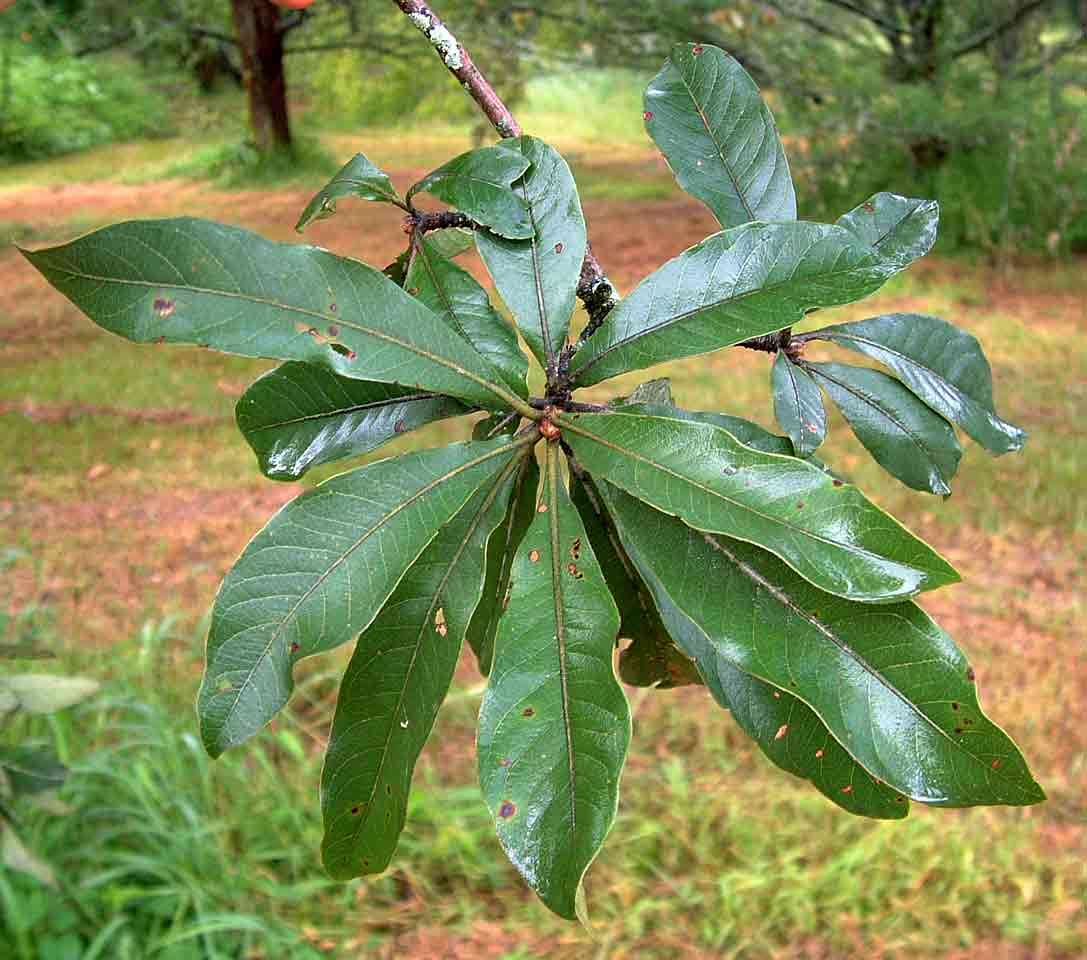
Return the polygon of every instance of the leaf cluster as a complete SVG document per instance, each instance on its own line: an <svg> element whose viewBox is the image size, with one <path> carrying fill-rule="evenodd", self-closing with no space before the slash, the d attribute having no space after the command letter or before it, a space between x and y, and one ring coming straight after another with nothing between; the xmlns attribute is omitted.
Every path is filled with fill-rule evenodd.
<svg viewBox="0 0 1087 960"><path fill-rule="evenodd" d="M931 249L939 219L936 203L879 193L831 224L798 221L795 191L775 122L748 73L720 48L681 43L645 92L645 123L683 188L709 206L722 228L651 273L587 337L571 331L588 240L571 169L553 147L526 135L456 156L401 195L363 154L352 158L301 214L300 230L347 198L394 204L405 212L410 245L385 271L312 247L273 243L233 227L189 219L126 222L26 257L97 324L133 341L185 343L285 361L249 387L237 406L237 423L269 478L296 479L312 467L369 451L414 428L443 418L477 415L471 441L379 460L338 475L293 499L253 538L223 582L213 608L198 708L204 745L214 756L256 734L290 698L295 663L353 640L322 773L323 863L336 878L379 872L388 866L405 823L411 776L467 642L487 678L477 737L480 787L507 856L548 907L563 917L584 917L582 879L613 824L632 724L623 686L703 685L771 760L855 815L903 818L911 801L946 806L1037 803L1043 795L1014 744L981 710L966 656L912 598L959 579L951 565L815 456L828 428L823 395L832 399L872 456L905 485L946 496L962 454L955 426L997 455L1021 448L1025 434L995 414L989 365L973 336L933 316L894 314L793 334L808 313L862 299ZM602 405L575 400L577 391L629 372L742 344L775 354L770 378L780 437L732 414L684 410L659 379ZM516 325L512 326L455 258L473 243ZM888 369L806 360L804 347L815 339L847 348ZM545 396L529 396L521 339L545 373ZM449 205L447 214L421 213L413 201L424 191Z"/></svg>

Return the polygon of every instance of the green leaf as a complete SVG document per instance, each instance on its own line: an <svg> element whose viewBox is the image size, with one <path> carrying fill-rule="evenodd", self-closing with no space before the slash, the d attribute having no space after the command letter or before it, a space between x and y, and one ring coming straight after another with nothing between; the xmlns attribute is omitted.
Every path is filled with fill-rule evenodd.
<svg viewBox="0 0 1087 960"><path fill-rule="evenodd" d="M735 58L713 45L687 43L674 45L668 61L646 89L644 100L647 131L663 152L681 188L704 202L725 228L756 220L794 220L796 216L795 192L784 150L771 114L752 79Z"/></svg>
<svg viewBox="0 0 1087 960"><path fill-rule="evenodd" d="M514 186L514 191L526 202L535 233L531 240L509 240L485 231L476 231L477 248L500 294L537 359L544 365L557 354L565 342L576 301L576 291L586 247L586 229L575 182L566 163L554 149L536 138L525 136L503 142L506 146L518 149L531 164L527 173Z"/></svg>
<svg viewBox="0 0 1087 960"><path fill-rule="evenodd" d="M993 400L991 370L977 338L939 318L917 314L888 314L856 322L832 326L804 335L803 340L824 339L866 355L891 368L911 390L932 409L958 425L976 441L997 455L1019 450L1026 440L1025 431L997 417Z"/></svg>
<svg viewBox="0 0 1087 960"><path fill-rule="evenodd" d="M91 678L76 676L25 673L5 676L0 676L0 719L4 714L18 710L33 714L48 714L76 705L96 693L101 685Z"/></svg>
<svg viewBox="0 0 1087 960"><path fill-rule="evenodd" d="M395 437L431 422L468 413L471 409L454 399L411 389L342 377L314 364L290 361L256 379L239 400L235 412L238 427L256 455L262 472L272 479L294 481L312 467L369 452Z"/></svg>
<svg viewBox="0 0 1087 960"><path fill-rule="evenodd" d="M590 543L599 563L607 585L620 613L619 638L631 641L619 654L619 677L623 682L640 687L657 686L664 689L701 682L691 660L678 650L668 635L638 574L619 541L615 526L592 479L571 463L570 493L572 501L582 519Z"/></svg>
<svg viewBox="0 0 1087 960"><path fill-rule="evenodd" d="M510 602L500 621L490 680L481 705L477 743L481 785L501 842L514 866L550 909L565 918L584 917L582 877L603 844L617 811L619 781L630 737L631 723L628 705L614 673L612 651L620 620L581 522L562 485L556 444L548 444L541 507L515 555Z"/></svg>
<svg viewBox="0 0 1087 960"><path fill-rule="evenodd" d="M239 355L312 362L347 377L390 383L450 395L489 409L524 405L493 377L490 365L446 323L378 271L356 261L337 257L315 247L275 243L239 228L193 219L132 221L107 227L59 247L23 254L60 291L103 328L137 342L195 343Z"/></svg>
<svg viewBox="0 0 1087 960"><path fill-rule="evenodd" d="M488 442L459 444L380 461L337 476L290 502L255 536L224 580L212 611L205 672L197 704L205 748L214 756L254 735L286 702L292 688L292 667L298 659L336 647L367 628L420 553L481 485L490 484L527 441L501 438Z"/></svg>
<svg viewBox="0 0 1087 960"><path fill-rule="evenodd" d="M361 635L342 682L322 775L322 804L325 832L322 851L325 868L338 880L383 871L391 860L406 818L409 789L415 763L429 735L454 674L466 630L481 595L485 571L485 548L489 538L505 517L517 475L531 451L525 450L520 459L511 460L493 482L481 488L451 521L443 527L405 575L372 624Z"/></svg>
<svg viewBox="0 0 1087 960"><path fill-rule="evenodd" d="M825 439L827 426L826 415L819 388L804 369L792 362L784 352L779 352L773 365L771 378L775 415L778 421L788 434L797 456L806 458L812 455Z"/></svg>
<svg viewBox="0 0 1087 960"><path fill-rule="evenodd" d="M814 588L765 551L725 537L695 535L679 521L653 511L631 508L629 502L616 497L616 513L625 546L642 570L655 597L677 608L723 661L806 703L870 776L919 801L948 806L1037 803L1044 798L1013 742L981 712L968 662L950 638L916 604L864 605L836 598ZM827 794L851 785L844 776ZM806 747L813 731L806 730L799 746ZM785 741L794 733L791 727L781 735Z"/></svg>
<svg viewBox="0 0 1087 960"><path fill-rule="evenodd" d="M743 445L721 427L667 417L611 413L600 415L563 415L559 420L564 440L571 446L579 463L595 476L607 480L659 510L677 516L699 530L724 534L759 545L780 557L805 578L825 590L857 601L889 602L956 581L959 577L946 561L860 494L854 486L833 478L805 460L765 453Z"/></svg>
<svg viewBox="0 0 1087 960"><path fill-rule="evenodd" d="M486 292L470 274L439 253L435 242L428 236L418 240L406 278L406 289L446 322L475 348L494 368L497 376L518 396L526 397L528 393L526 381L528 362L520 348L516 331L492 306Z"/></svg>
<svg viewBox="0 0 1087 960"><path fill-rule="evenodd" d="M835 740L818 716L800 699L738 669L726 655L721 653L702 629L674 603L655 568L674 559L655 552L637 554L636 542L646 542L628 529L648 525L648 529L668 528L672 541L686 548L679 558L681 565L705 554L705 544L722 539L685 528L680 522L655 511L607 483L600 486L617 524L619 535L645 581L669 633L686 654L693 658L715 702L726 709L775 765L810 782L833 802L854 814L883 819L901 818L907 815L909 804L900 793L874 781ZM721 594L721 604L742 603L747 594L745 584L739 599ZM708 580L706 591L725 585Z"/></svg>
<svg viewBox="0 0 1087 960"><path fill-rule="evenodd" d="M804 366L835 402L861 442L881 466L911 488L942 495L951 494L950 482L958 467L962 450L951 426L914 396L901 382L879 371L835 363L808 363Z"/></svg>
<svg viewBox="0 0 1087 960"><path fill-rule="evenodd" d="M331 181L311 199L301 216L295 229L300 232L313 221L328 218L335 214L337 201L345 197L355 197L360 199L391 203L403 207L403 203L387 175L368 160L363 154L359 153L344 165Z"/></svg>
<svg viewBox="0 0 1087 960"><path fill-rule="evenodd" d="M713 235L660 267L612 310L607 321L577 353L570 367L579 385L587 386L629 371L680 358L706 353L798 323L809 310L857 301L880 287L895 270L877 252L842 227L804 222L750 224Z"/></svg>
<svg viewBox="0 0 1087 960"><path fill-rule="evenodd" d="M864 242L872 246L898 269L903 269L929 252L936 240L940 208L936 201L908 198L882 191L838 219L837 223L855 234Z"/></svg>
<svg viewBox="0 0 1087 960"><path fill-rule="evenodd" d="M519 149L501 144L476 149L462 154L435 170L409 190L408 201L418 192L427 192L472 218L500 236L512 239L527 239L533 236L534 230L527 202L510 188L529 168L530 161Z"/></svg>
<svg viewBox="0 0 1087 960"><path fill-rule="evenodd" d="M508 603L511 573L516 551L536 513L536 495L540 474L535 456L529 456L521 462L506 515L501 525L494 529L486 544L486 575L481 597L467 630L466 638L476 658L480 673L485 676L489 674L493 658L494 644L500 618Z"/></svg>
<svg viewBox="0 0 1087 960"><path fill-rule="evenodd" d="M0 768L6 776L14 794L34 794L57 789L63 785L68 771L51 750L41 748L24 746L0 747Z"/></svg>
<svg viewBox="0 0 1087 960"><path fill-rule="evenodd" d="M792 457L794 453L792 442L786 437L773 434L764 428L743 418L712 412L689 411L679 407L655 403L631 403L616 408L616 412L640 414L648 416L657 416L700 423L705 423L720 427L729 433L742 444L763 452Z"/></svg>

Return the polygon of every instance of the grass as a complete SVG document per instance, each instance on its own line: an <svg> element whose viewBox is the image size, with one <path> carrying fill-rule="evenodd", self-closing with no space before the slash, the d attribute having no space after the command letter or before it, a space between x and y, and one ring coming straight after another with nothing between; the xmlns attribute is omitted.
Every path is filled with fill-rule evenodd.
<svg viewBox="0 0 1087 960"><path fill-rule="evenodd" d="M136 347L94 329L36 279L13 252L0 254L0 556L0 610L26 611L10 631L39 634L61 652L52 669L85 672L106 683L98 699L66 714L1 732L52 741L74 770L62 794L69 815L24 811L28 840L57 866L63 890L43 890L16 872L0 873L0 956L28 960L68 957L318 957L645 958L899 956L1075 957L1087 952L1084 688L1082 662L1087 514L1081 480L1087 460L1083 417L1087 363L1082 263L1017 263L1011 271L939 257L891 283L863 306L835 311L826 323L895 310L922 310L955 319L980 337L993 361L1000 412L1031 432L1025 453L996 460L969 444L953 497L944 503L895 486L836 421L824 457L953 558L969 581L925 601L972 656L986 709L1018 739L1051 799L1039 808L916 812L902 824L852 820L769 765L701 691L630 692L636 728L616 828L588 879L596 939L554 920L533 900L503 858L475 784L472 744L481 678L463 663L415 779L407 830L388 874L339 886L323 876L318 862L320 753L346 651L305 662L293 703L265 734L212 764L196 742L192 704L202 664L203 617L224 568L266 517L297 489L263 482L231 422L235 397L267 365L197 350ZM26 169L0 193L0 228L26 243L50 242L119 217L187 212L227 219L285 239L309 186L250 194L193 186L77 183L89 171L153 174L173 159L160 142ZM634 137L613 150L591 142L592 118L564 131L583 185L595 248L623 289L711 228L696 204L683 204ZM670 374L679 401L693 409L725 409L771 425L766 356L737 350L636 374L592 391L603 398L650 376ZM313 227L313 242L381 264L398 250L397 216L374 205L343 205L340 215ZM365 147L400 183L469 144L462 132L368 133ZM455 420L400 439L378 455L465 436L469 425ZM50 206L50 185L64 181L86 193L84 199ZM336 156L348 156L364 139L335 135L325 141Z"/></svg>

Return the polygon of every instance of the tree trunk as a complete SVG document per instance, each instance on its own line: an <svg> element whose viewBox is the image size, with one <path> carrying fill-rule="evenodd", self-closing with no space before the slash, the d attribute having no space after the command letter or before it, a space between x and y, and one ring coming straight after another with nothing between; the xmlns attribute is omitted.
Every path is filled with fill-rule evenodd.
<svg viewBox="0 0 1087 960"><path fill-rule="evenodd" d="M291 138L286 93L283 34L280 29L280 10L267 0L232 0L232 15L242 60L243 77L248 96L250 130L257 148L263 152L290 146Z"/></svg>

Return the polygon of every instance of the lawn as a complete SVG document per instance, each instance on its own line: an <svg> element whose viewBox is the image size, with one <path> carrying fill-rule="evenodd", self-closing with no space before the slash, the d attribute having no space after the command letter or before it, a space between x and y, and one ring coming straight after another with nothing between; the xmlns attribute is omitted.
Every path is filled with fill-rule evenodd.
<svg viewBox="0 0 1087 960"><path fill-rule="evenodd" d="M922 601L964 646L976 668L983 705L1021 745L1050 800L1038 808L915 812L898 824L853 820L769 764L703 690L629 691L635 730L616 829L588 878L594 933L557 922L528 894L502 856L475 784L472 740L482 681L466 657L417 774L407 829L388 874L342 886L320 870L319 761L346 651L307 661L292 707L259 739L214 763L201 753L191 706L202 668L204 616L222 573L271 512L303 487L264 481L232 422L232 403L265 364L194 350L134 346L93 328L6 245L0 252L0 599L12 632L39 635L60 650L59 665L103 679L106 689L92 704L35 726L76 768L63 796L70 814L28 818L30 838L59 868L61 891L42 891L20 875L0 872L0 957L243 957L658 958L895 956L1074 957L1087 953L1087 821L1087 673L1084 662L1087 430L1087 262L1024 262L994 266L934 255L862 305L836 311L836 320L910 309L950 317L980 337L992 362L1000 411L1031 434L1025 452L996 460L970 445L949 501L911 493L880 472L837 420L825 457L956 563L965 581ZM283 240L320 178L266 190L227 190L175 176L179 153L163 143L114 148L0 176L0 236L28 245L50 243L115 219L185 213L223 219ZM581 181L594 249L622 289L712 230L709 214L673 189L667 169L638 141L603 150L576 129L558 138ZM735 350L662 367L684 407L731 411L771 426L767 356ZM396 210L343 202L339 216L311 227L311 241L383 267L403 240ZM327 137L337 157L364 147L402 187L469 142L458 133ZM469 436L470 421L450 421L404 438L378 454ZM590 392L601 399L645 378L635 376Z"/></svg>

